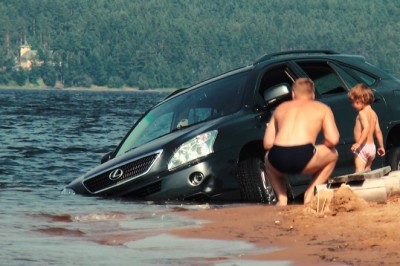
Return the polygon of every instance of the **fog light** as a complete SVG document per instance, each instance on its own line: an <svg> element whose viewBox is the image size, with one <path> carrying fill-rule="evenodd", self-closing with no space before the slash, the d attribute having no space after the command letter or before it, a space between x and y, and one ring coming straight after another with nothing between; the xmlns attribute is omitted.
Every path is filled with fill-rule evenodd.
<svg viewBox="0 0 400 266"><path fill-rule="evenodd" d="M188 180L191 185L196 186L200 185L204 180L204 175L200 172L195 172L190 175Z"/></svg>

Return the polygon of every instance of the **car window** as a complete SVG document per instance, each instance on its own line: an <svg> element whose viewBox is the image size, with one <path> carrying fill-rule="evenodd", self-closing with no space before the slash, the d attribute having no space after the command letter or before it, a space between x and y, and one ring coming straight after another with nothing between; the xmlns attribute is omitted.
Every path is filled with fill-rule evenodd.
<svg viewBox="0 0 400 266"><path fill-rule="evenodd" d="M167 108L156 108L145 114L138 122L135 126L129 133L120 145L116 156L119 156L123 154L132 149L170 132L173 119L174 113L172 109L165 106Z"/></svg>
<svg viewBox="0 0 400 266"><path fill-rule="evenodd" d="M291 87L295 79L295 78L291 71L287 65L279 65L281 66L276 66L272 68L268 69L264 72L260 81L259 89L259 93L263 100L267 91L276 86L280 84L286 84L290 87Z"/></svg>
<svg viewBox="0 0 400 266"><path fill-rule="evenodd" d="M360 82L352 75L351 75L347 72L346 71L344 66L339 66L335 64L332 63L330 64L340 76L345 84L346 84L348 89L349 89L356 85L356 84Z"/></svg>
<svg viewBox="0 0 400 266"><path fill-rule="evenodd" d="M203 121L212 116L213 116L213 114L217 112L216 109L210 106L210 107L191 108L189 111L188 118L188 123L192 124Z"/></svg>
<svg viewBox="0 0 400 266"><path fill-rule="evenodd" d="M142 134L136 143L136 145L140 145L160 136L169 133L170 129L173 119L173 112L169 112L165 113L159 115L161 116L156 117L149 125L145 133L146 134Z"/></svg>
<svg viewBox="0 0 400 266"><path fill-rule="evenodd" d="M207 120L212 119L235 112L240 108L243 97L243 92L247 78L248 71L223 78L206 84L179 96L181 98L181 103L179 107L179 110L176 114L176 128L182 120L186 122L187 126Z"/></svg>
<svg viewBox="0 0 400 266"><path fill-rule="evenodd" d="M297 62L298 64L308 76L310 78L314 81L315 87L316 92L322 97L330 96L335 94L347 92L347 90L341 80L336 71L327 64L327 62L321 61L308 61L304 62Z"/></svg>
<svg viewBox="0 0 400 266"><path fill-rule="evenodd" d="M361 71L350 67L348 66L341 66L342 68L353 76L357 77L359 80L357 83L361 82L368 86L372 86L377 80L377 78ZM356 84L353 84L350 88L354 86Z"/></svg>
<svg viewBox="0 0 400 266"><path fill-rule="evenodd" d="M213 119L235 112L240 108L243 96L244 89L248 74L248 72L241 72L212 82L207 83L194 89L188 89L185 93L169 97L162 103L155 107L144 115L129 133L121 144L116 156L118 156L134 148L177 130L208 120Z"/></svg>

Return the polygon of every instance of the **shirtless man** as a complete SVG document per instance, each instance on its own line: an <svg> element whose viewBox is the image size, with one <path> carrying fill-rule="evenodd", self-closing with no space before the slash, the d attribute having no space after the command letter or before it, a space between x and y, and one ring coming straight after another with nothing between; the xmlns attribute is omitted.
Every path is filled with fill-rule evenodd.
<svg viewBox="0 0 400 266"><path fill-rule="evenodd" d="M304 204L310 203L314 195L315 186L326 182L334 169L338 158L338 154L335 148L339 140L339 133L331 109L326 105L315 100L314 82L308 78L299 78L294 84L292 90L292 100L282 103L277 107L272 116L266 129L263 141L264 148L267 150L265 161L267 173L278 200L277 205L287 205L287 198L286 175L293 174L314 175L304 195ZM324 136L324 140L322 144L315 145L316 139L321 130Z"/></svg>

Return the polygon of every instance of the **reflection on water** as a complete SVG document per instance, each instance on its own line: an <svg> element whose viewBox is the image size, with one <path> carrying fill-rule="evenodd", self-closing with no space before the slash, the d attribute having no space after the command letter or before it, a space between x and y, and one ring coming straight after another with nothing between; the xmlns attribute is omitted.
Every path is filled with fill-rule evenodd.
<svg viewBox="0 0 400 266"><path fill-rule="evenodd" d="M177 208L210 208L208 205L183 206L170 204L159 205L148 202L133 202L116 199L104 199L63 193L64 186L99 163L101 156L115 148L124 135L144 111L165 97L168 93L149 92L38 90L17 90L0 90L0 178L0 245L2 265L186 265L229 265L239 259L240 254L256 251L252 245L241 242L229 242L213 240L178 239L166 234L166 229L197 225L198 221L184 219L174 214ZM222 256L224 260L212 261ZM247 266L257 262L246 262Z"/></svg>

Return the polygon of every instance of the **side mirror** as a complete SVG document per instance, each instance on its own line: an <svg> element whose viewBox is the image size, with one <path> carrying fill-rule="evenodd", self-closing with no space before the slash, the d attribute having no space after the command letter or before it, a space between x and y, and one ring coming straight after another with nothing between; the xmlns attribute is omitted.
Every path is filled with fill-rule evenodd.
<svg viewBox="0 0 400 266"><path fill-rule="evenodd" d="M101 159L100 163L102 164L108 161L112 158L112 153L114 152L109 152L105 154Z"/></svg>
<svg viewBox="0 0 400 266"><path fill-rule="evenodd" d="M268 106L275 104L279 104L282 100L291 98L289 84L285 83L282 83L267 89L267 90L264 91L263 96L267 107Z"/></svg>

